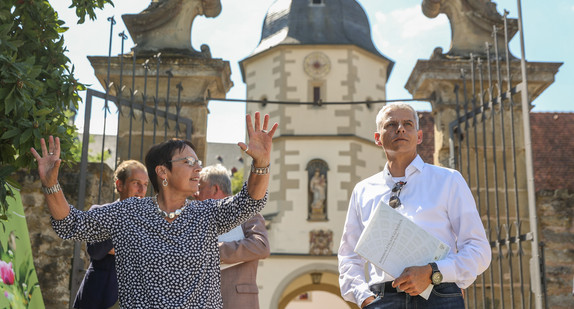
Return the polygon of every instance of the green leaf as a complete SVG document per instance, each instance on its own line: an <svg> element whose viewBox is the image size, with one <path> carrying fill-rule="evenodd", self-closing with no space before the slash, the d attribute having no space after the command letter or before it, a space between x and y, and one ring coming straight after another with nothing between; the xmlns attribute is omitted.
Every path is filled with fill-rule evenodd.
<svg viewBox="0 0 574 309"><path fill-rule="evenodd" d="M15 171L15 168L12 166L4 166L0 167L0 178L5 178L10 175Z"/></svg>
<svg viewBox="0 0 574 309"><path fill-rule="evenodd" d="M5 115L9 115L11 111L15 108L16 104L16 99L14 95L14 88L12 88L6 97L5 96L4 103Z"/></svg>
<svg viewBox="0 0 574 309"><path fill-rule="evenodd" d="M33 135L33 128L29 128L25 130L21 136L20 141L22 143L23 143L27 142L29 138Z"/></svg>
<svg viewBox="0 0 574 309"><path fill-rule="evenodd" d="M20 130L18 129L12 129L7 131L0 137L0 141L1 140L12 138L20 134Z"/></svg>
<svg viewBox="0 0 574 309"><path fill-rule="evenodd" d="M20 184L12 178L10 177L6 177L5 181L9 184L16 189L21 190L23 188L21 184Z"/></svg>

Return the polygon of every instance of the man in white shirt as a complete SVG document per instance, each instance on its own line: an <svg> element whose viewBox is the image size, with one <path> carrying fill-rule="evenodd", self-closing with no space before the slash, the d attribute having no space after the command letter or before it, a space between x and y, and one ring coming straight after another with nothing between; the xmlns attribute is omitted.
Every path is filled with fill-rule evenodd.
<svg viewBox="0 0 574 309"><path fill-rule="evenodd" d="M384 170L358 183L352 194L338 254L341 292L344 299L356 303L361 308L464 308L462 290L472 284L478 275L488 268L491 260L491 250L471 192L464 179L458 171L424 163L417 153L417 145L421 143L423 135L418 125L417 112L408 104L398 103L385 105L377 115L375 141L385 152L387 160ZM354 250L361 233L381 200L431 234L449 245L451 249L446 258L426 265L413 265L404 269L400 277L394 278L360 257ZM428 299L419 296L431 283L433 290ZM367 263L368 275L364 274Z"/></svg>

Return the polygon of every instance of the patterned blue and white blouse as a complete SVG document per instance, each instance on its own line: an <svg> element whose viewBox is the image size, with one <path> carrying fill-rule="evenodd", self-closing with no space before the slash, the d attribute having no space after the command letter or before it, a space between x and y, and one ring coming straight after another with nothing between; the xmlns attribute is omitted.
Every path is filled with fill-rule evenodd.
<svg viewBox="0 0 574 309"><path fill-rule="evenodd" d="M250 198L245 183L240 193L222 200L191 201L179 217L170 223L161 216L152 198L131 198L116 202L94 210L83 212L70 205L70 214L62 220L52 220L52 226L60 238L91 242L100 242L111 238L115 249L121 308L222 308L220 289L220 260L217 242L218 235L226 232L239 225L261 210L266 203L267 195L261 201Z"/></svg>

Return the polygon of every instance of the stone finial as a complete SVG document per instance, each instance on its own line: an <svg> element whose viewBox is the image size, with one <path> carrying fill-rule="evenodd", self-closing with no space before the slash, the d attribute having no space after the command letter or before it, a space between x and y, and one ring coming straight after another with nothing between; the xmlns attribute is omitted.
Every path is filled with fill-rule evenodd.
<svg viewBox="0 0 574 309"><path fill-rule="evenodd" d="M422 10L424 15L430 18L434 18L441 13L446 14L451 24L451 43L450 50L444 55L448 58L469 58L471 53L480 56L485 55L485 42L489 42L494 47L492 35L494 26L500 29L498 33L498 48L499 56L505 58L504 23L503 16L498 13L496 8L496 4L488 0L422 0ZM516 34L518 27L516 19L507 19L508 31L508 42ZM514 58L511 54L509 58Z"/></svg>
<svg viewBox="0 0 574 309"><path fill-rule="evenodd" d="M176 55L185 55L202 58L210 58L211 54L207 45L203 46L201 52L194 50L191 42L192 24L196 16L201 15L208 17L215 17L219 15L221 11L221 5L220 0L153 0L147 8L138 14L126 14L121 16L136 46L132 49L139 55L149 55L161 52L165 55L175 54Z"/></svg>

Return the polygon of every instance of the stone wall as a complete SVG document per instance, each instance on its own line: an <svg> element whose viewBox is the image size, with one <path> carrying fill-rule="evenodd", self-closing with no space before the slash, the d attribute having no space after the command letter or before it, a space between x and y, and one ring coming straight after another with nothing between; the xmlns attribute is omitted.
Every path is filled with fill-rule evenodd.
<svg viewBox="0 0 574 309"><path fill-rule="evenodd" d="M69 307L70 293L70 279L74 242L70 240L63 240L56 235L51 227L50 216L41 189L41 184L36 170L21 170L16 175L17 180L22 186L21 195L29 231L34 261L46 309L60 309ZM78 166L62 166L59 179L68 202L73 205L77 204L80 174ZM89 164L87 174L86 207L97 203L99 188L100 164ZM105 164L102 179L109 180L104 182L106 185L102 191L101 200L107 202L112 200L112 190L110 185L113 181L113 171ZM85 249L82 252L82 258L87 268L88 260Z"/></svg>
<svg viewBox="0 0 574 309"><path fill-rule="evenodd" d="M567 190L542 190L537 193L537 214L539 221L540 232L539 240L544 243L545 271L545 275L547 287L547 300L549 308L558 309L574 308L573 279L574 281L574 192Z"/></svg>

